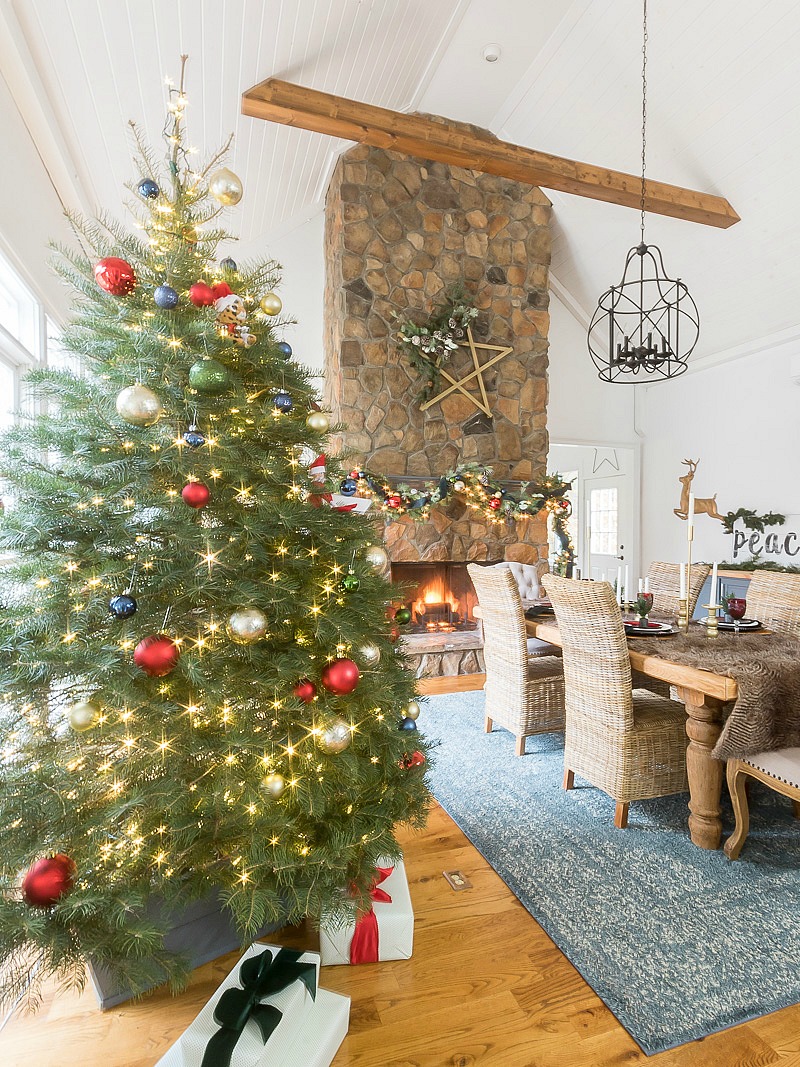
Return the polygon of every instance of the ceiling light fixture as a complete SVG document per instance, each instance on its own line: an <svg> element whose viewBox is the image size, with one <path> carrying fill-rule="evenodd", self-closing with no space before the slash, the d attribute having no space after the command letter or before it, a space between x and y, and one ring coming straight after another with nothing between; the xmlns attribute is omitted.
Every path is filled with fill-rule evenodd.
<svg viewBox="0 0 800 1067"><path fill-rule="evenodd" d="M643 1L642 100L641 242L628 252L621 282L611 287L600 297L588 330L588 348L601 380L625 384L660 381L676 377L687 370L689 357L699 338L699 312L684 282L667 277L660 248L645 243L647 78L647 0Z"/></svg>
<svg viewBox="0 0 800 1067"><path fill-rule="evenodd" d="M482 55L485 61L489 63L495 63L500 59L502 52L501 45L494 43L486 45L483 50Z"/></svg>

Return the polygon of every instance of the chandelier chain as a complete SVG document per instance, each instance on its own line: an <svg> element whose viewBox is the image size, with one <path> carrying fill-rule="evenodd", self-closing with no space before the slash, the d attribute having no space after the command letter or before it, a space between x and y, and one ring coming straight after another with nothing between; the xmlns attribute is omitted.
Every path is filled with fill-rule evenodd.
<svg viewBox="0 0 800 1067"><path fill-rule="evenodd" d="M648 40L647 23L647 0L643 0L643 32L642 55L642 135L641 172L641 243L644 244L645 222L645 204L646 182L645 178L646 162L646 132L647 110L647 44Z"/></svg>

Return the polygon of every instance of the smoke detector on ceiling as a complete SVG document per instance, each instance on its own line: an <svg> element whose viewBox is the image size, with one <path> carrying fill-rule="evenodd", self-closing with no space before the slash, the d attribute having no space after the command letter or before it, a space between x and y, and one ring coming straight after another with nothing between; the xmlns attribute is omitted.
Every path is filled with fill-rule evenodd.
<svg viewBox="0 0 800 1067"><path fill-rule="evenodd" d="M482 54L484 60L489 63L495 63L500 59L502 52L500 45L495 43L485 45Z"/></svg>

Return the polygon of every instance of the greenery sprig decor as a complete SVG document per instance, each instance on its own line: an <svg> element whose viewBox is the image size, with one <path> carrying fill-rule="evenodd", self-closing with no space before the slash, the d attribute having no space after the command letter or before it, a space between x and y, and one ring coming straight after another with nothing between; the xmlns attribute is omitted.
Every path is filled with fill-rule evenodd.
<svg viewBox="0 0 800 1067"><path fill-rule="evenodd" d="M513 491L492 477L491 469L468 462L448 471L437 479L428 481L418 488L400 482L395 484L382 475L363 469L354 469L342 483L341 491L347 495L359 495L372 498L376 509L391 518L407 515L419 523L428 520L432 509L459 500L472 510L479 512L486 521L496 524L533 517L543 510L568 517L571 505L565 495L572 485L557 474L548 475L541 484L520 483L520 489Z"/></svg>
<svg viewBox="0 0 800 1067"><path fill-rule="evenodd" d="M468 328L478 316L479 311L466 300L462 288L449 291L445 303L432 313L429 319L420 324L411 320L400 320L394 339L399 350L419 373L424 381L419 397L422 401L430 399L438 390L441 382L441 369L448 361L452 353L466 337Z"/></svg>
<svg viewBox="0 0 800 1067"><path fill-rule="evenodd" d="M760 515L747 508L740 508L735 511L730 511L721 518L726 533L733 533L735 523L740 520L744 526L752 531L763 532L766 527L783 525L785 521L785 515L778 513L767 513Z"/></svg>

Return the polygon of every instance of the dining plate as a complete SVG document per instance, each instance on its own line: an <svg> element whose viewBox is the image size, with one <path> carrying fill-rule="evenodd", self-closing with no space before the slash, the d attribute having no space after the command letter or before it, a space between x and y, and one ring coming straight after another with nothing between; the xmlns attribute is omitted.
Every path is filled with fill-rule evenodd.
<svg viewBox="0 0 800 1067"><path fill-rule="evenodd" d="M671 624L651 622L646 627L642 627L637 624L625 622L624 625L626 635L633 636L661 636L675 633L676 632Z"/></svg>
<svg viewBox="0 0 800 1067"><path fill-rule="evenodd" d="M525 617L532 619L541 616L553 616L555 613L552 605L549 604L533 605L525 610Z"/></svg>
<svg viewBox="0 0 800 1067"><path fill-rule="evenodd" d="M756 630L761 628L761 624L758 620L742 618L739 623L739 631L749 631ZM729 631L733 632L736 628L734 623L718 618L718 629L721 631ZM705 618L700 620L707 625L709 620Z"/></svg>

